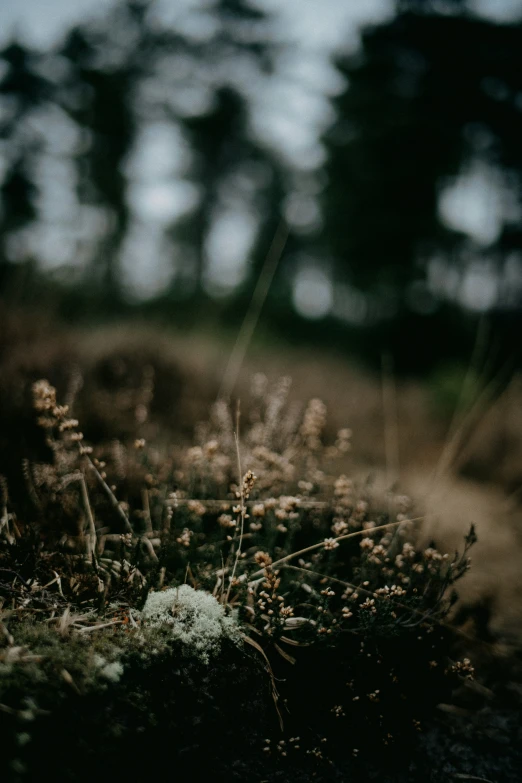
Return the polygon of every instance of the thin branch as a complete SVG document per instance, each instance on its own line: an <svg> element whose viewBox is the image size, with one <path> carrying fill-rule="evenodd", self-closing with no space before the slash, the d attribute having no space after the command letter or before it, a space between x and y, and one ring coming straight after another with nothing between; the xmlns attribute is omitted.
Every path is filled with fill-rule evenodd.
<svg viewBox="0 0 522 783"><path fill-rule="evenodd" d="M326 574L320 574L311 569L285 564L284 567L294 570L309 573L319 578L326 579L346 587L349 587L370 597L388 601L399 608L403 609L413 614L422 616L420 622L425 621L428 623L446 628L457 635L471 642L488 647L493 650L495 646L491 643L471 636L448 622L437 619L435 617L424 614L418 610L392 598L388 598L368 590L362 587Z"/></svg>
<svg viewBox="0 0 522 783"><path fill-rule="evenodd" d="M251 302L240 329L226 368L218 395L218 399L228 400L234 389L247 351L259 319L263 307L289 235L289 229L285 221L281 220L278 227L262 268L252 296Z"/></svg>
<svg viewBox="0 0 522 783"><path fill-rule="evenodd" d="M78 627L78 624L72 622L72 626L76 628L78 633L86 633L97 630L103 628L109 627L114 625L123 624L124 620L114 620L112 621L98 624L90 626L86 626Z"/></svg>
<svg viewBox="0 0 522 783"><path fill-rule="evenodd" d="M413 519L396 521L375 527L368 530L357 531L337 537L334 541L339 542L350 539L357 536L363 535L367 536L377 531L399 526L400 524L422 521L425 517L418 517ZM290 554L274 562L270 566L271 570L299 556L318 549L324 547L324 540L320 542ZM259 570L250 576L250 580L255 579L265 573L265 568ZM241 581L246 581L247 575L244 574L240 577Z"/></svg>
<svg viewBox="0 0 522 783"><path fill-rule="evenodd" d="M97 537L95 525L91 507L89 499L87 487L84 475L82 474L80 478L80 483L83 503L87 516L89 525L88 546L88 554L93 565L96 565L95 553L97 545Z"/></svg>
<svg viewBox="0 0 522 783"><path fill-rule="evenodd" d="M244 484L242 472L238 431L239 425L239 409L238 407L237 414L235 438L237 458L239 479L240 495L240 504L241 526L239 541L232 573L227 592L226 603L228 603L231 588L232 588L239 559L241 555L241 551L244 533L244 527L246 512L244 492Z"/></svg>
<svg viewBox="0 0 522 783"><path fill-rule="evenodd" d="M144 488L142 491L142 497L143 509L145 517L146 528L149 533L153 531L153 527L152 522L150 509L149 494L148 489Z"/></svg>
<svg viewBox="0 0 522 783"><path fill-rule="evenodd" d="M386 481L389 489L398 479L400 470L399 435L397 403L397 394L393 366L393 357L389 354L383 354L381 362L382 366L382 400L384 424L384 433L386 468Z"/></svg>
<svg viewBox="0 0 522 783"><path fill-rule="evenodd" d="M132 527L128 518L115 495L105 481L91 459L87 456L88 465L93 471L106 494L111 504L122 520L125 527L125 531L131 533L133 532Z"/></svg>

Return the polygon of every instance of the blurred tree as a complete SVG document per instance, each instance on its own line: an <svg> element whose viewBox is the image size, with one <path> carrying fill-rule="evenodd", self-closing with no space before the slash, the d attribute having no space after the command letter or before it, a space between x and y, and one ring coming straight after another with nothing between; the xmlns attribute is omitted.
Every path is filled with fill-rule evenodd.
<svg viewBox="0 0 522 783"><path fill-rule="evenodd" d="M205 290L205 279L209 261L209 240L224 212L233 213L240 209L245 217L249 214L257 223L250 250L252 258L243 287L251 290L259 272L261 250L267 233L273 235L280 215L284 186L283 166L275 154L256 137L251 126L252 94L264 76L272 71L275 46L269 39L266 28L267 16L258 4L249 0L217 0L209 5L208 11L214 23L214 31L202 47L198 41L184 53L194 58L202 72L202 81L211 85L211 97L205 111L194 114L181 112L180 122L194 156L189 174L200 195L194 210L171 228L170 234L191 266L191 277L194 282L193 291L199 297Z"/></svg>
<svg viewBox="0 0 522 783"><path fill-rule="evenodd" d="M21 118L29 111L49 97L50 87L48 80L39 74L37 69L40 57L18 42L11 42L0 53L0 57L5 67L5 72L0 84L0 94L11 98L7 120L2 121L2 132L8 123Z"/></svg>
<svg viewBox="0 0 522 783"><path fill-rule="evenodd" d="M487 257L502 265L511 249L522 250L522 237L517 213L503 216L504 223L497 237L485 242L443 219L439 199L444 186L476 160L500 171L518 203L522 205L522 108L522 25L499 25L473 17L462 1L399 0L397 17L383 25L366 30L361 52L337 62L348 88L337 100L338 119L324 138L329 151L328 184L324 195L325 243L337 263L338 274L353 284L381 294L381 298L396 299L399 308L405 307L405 291L412 281L424 279L430 258L441 255L460 275L468 260Z"/></svg>
<svg viewBox="0 0 522 783"><path fill-rule="evenodd" d="M246 102L237 91L229 87L219 86L214 95L213 105L208 113L201 116L185 118L183 124L195 154L195 163L193 167L193 176L199 187L201 196L195 210L189 217L190 229L192 236L192 246L195 253L195 264L194 275L198 289L202 287L206 261L206 246L214 219L222 201L221 190L226 179L247 160L255 155L255 146L249 139Z"/></svg>
<svg viewBox="0 0 522 783"><path fill-rule="evenodd" d="M58 53L70 62L66 81L57 92L57 99L86 136L87 141L76 158L79 203L93 205L105 213L105 228L92 253L94 278L110 303L120 295L121 273L119 267L120 250L128 227L129 210L126 192L127 184L123 166L131 151L137 135L137 124L134 103L136 90L147 69L147 59L151 45L149 33L144 23L148 3L132 1L118 4L109 15L102 27L91 27L87 24L71 29Z"/></svg>
<svg viewBox="0 0 522 783"><path fill-rule="evenodd" d="M11 42L0 53L0 60L4 65L4 73L0 81L0 99L2 103L2 110L0 116L0 142L2 147L4 166L3 180L0 186L0 264L5 264L10 257L8 246L14 235L31 224L37 215L37 199L39 191L31 170L31 162L40 150L40 140L37 133L28 127L22 132L32 112L48 100L50 93L50 83L37 72L40 57L19 43Z"/></svg>
<svg viewBox="0 0 522 783"><path fill-rule="evenodd" d="M195 252L195 276L200 289L204 284L209 238L221 211L238 209L250 211L256 223L256 237L260 240L252 249L253 262L249 271L255 282L262 261L259 257L268 234L273 235L281 210L283 191L281 167L271 154L253 137L249 126L248 101L237 89L227 86L220 86L215 92L213 106L207 114L184 120L183 124L194 152L195 160L192 173L201 193L196 209L187 217L188 229L192 237L192 247ZM258 243L262 247L256 252Z"/></svg>
<svg viewBox="0 0 522 783"><path fill-rule="evenodd" d="M255 137L250 123L251 102L256 83L270 71L272 51L265 26L266 18L256 3L245 0L215 0L202 8L188 7L179 10L174 27L165 22L154 0L123 0L110 8L105 16L86 21L70 30L55 51L38 56L19 44L12 44L0 56L6 67L0 86L0 94L10 103L0 131L10 155L0 194L3 205L2 229L4 240L16 229L38 223L42 202L38 194L38 134L27 134L28 116L41 104L57 108L74 126L78 140L68 158L73 166L78 208L87 207L97 216L95 229L85 241L87 266L85 278L112 307L121 296L121 260L132 214L127 166L141 141L140 133L151 121L165 121L180 129L190 151L186 174L199 193L194 207L167 227L170 250L185 267L181 276L194 280L193 294L202 294L208 242L222 211L240 206L244 214L256 215L258 232L276 222L282 196L275 200L274 182L282 183L281 168L274 155ZM42 77L52 59L52 78ZM207 95L206 100L190 99L191 94Z"/></svg>

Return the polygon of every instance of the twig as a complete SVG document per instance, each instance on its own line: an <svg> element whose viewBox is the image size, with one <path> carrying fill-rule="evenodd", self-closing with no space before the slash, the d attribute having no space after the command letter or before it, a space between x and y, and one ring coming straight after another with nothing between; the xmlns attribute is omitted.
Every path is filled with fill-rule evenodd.
<svg viewBox="0 0 522 783"><path fill-rule="evenodd" d="M368 530L357 531L337 537L334 541L339 542L361 535L368 535L378 531L398 526L405 523L411 523L421 521L425 518L423 517L397 521L374 527ZM275 568L299 556L318 549L324 546L324 540L315 544L290 554L272 563L270 568ZM250 576L250 580L254 579L264 574L265 568L259 570ZM244 573L240 578L242 582L248 577Z"/></svg>
<svg viewBox="0 0 522 783"><path fill-rule="evenodd" d="M196 501L206 507L213 506L217 506L220 510L224 503L230 503L230 501L217 498L207 498L203 499L195 498L179 498L177 503L184 506ZM326 501L321 501L305 500L299 499L298 506L299 508L320 510L329 508L331 504ZM262 503L262 500L257 499L255 500L245 500L244 504L246 508Z"/></svg>
<svg viewBox="0 0 522 783"><path fill-rule="evenodd" d="M125 527L125 531L131 533L133 532L132 527L128 518L115 495L105 481L91 459L87 456L87 461L89 466L92 470L106 493L111 504L122 520Z"/></svg>
<svg viewBox="0 0 522 783"><path fill-rule="evenodd" d="M349 587L370 597L379 599L389 601L394 605L411 613L417 615L421 615L421 621L440 626L446 628L467 641L488 647L492 649L496 646L488 642L471 636L460 629L449 623L438 619L400 602L395 599L386 597L373 592L362 587L326 574L322 574L306 568L285 564L285 567L294 570L309 573L318 578L326 579L346 587Z"/></svg>
<svg viewBox="0 0 522 783"><path fill-rule="evenodd" d="M29 589L31 584L27 582L18 572L11 569L0 567L0 572L2 572L12 574L20 580L25 587Z"/></svg>
<svg viewBox="0 0 522 783"><path fill-rule="evenodd" d="M89 524L88 547L88 555L90 558L93 565L96 566L96 562L95 553L97 545L97 537L96 530L89 499L85 477L82 473L80 481L83 503L86 511Z"/></svg>
<svg viewBox="0 0 522 783"><path fill-rule="evenodd" d="M444 625L441 621L435 620L428 614L421 612L398 601L396 599L373 592L353 583L348 582L329 575L319 573L307 568L290 565L285 565L284 567L310 574L318 578L327 579L343 586L349 587L370 597L375 598L392 603L393 605L412 613L416 615L420 615L422 620Z"/></svg>
<svg viewBox="0 0 522 783"><path fill-rule="evenodd" d="M238 430L239 426L239 408L238 406L237 414L235 438L238 469L240 493L240 504L241 526L239 541L236 553L232 574L230 578L229 584L226 597L226 603L228 603L230 591L233 585L239 559L241 555L241 549L243 541L245 517L246 513L244 490L244 483L242 475L242 471L240 454Z"/></svg>
<svg viewBox="0 0 522 783"><path fill-rule="evenodd" d="M242 637L244 641L252 646L261 654L265 661L267 666L267 670L270 677L271 683L272 696L279 721L281 731L284 731L284 725L282 716L278 704L279 698L279 694L276 686L274 674L268 658L262 647L253 639L245 634L243 634Z"/></svg>
<svg viewBox="0 0 522 783"><path fill-rule="evenodd" d="M235 344L226 367L218 395L218 399L228 400L236 384L242 364L256 327L278 265L286 244L289 234L289 229L285 221L281 220L262 268L251 299L250 305L239 331Z"/></svg>
<svg viewBox="0 0 522 783"><path fill-rule="evenodd" d="M382 359L382 400L384 424L384 435L386 466L386 481L389 489L398 479L400 467L398 418L397 405L397 394L395 380L393 372L393 360L391 354L383 354Z"/></svg>
<svg viewBox="0 0 522 783"><path fill-rule="evenodd" d="M155 551L152 543L149 538L145 535L140 538L140 542L144 545L153 561L155 562L159 562L158 557Z"/></svg>
<svg viewBox="0 0 522 783"><path fill-rule="evenodd" d="M153 527L151 517L150 509L149 494L146 488L142 490L142 498L143 508L145 516L145 520L147 529L147 532L153 532Z"/></svg>
<svg viewBox="0 0 522 783"><path fill-rule="evenodd" d="M109 622L95 625L91 626L84 626L79 628L76 624L73 623L74 627L77 628L78 633L86 633L103 628L112 626L113 625L122 624L124 620L114 620Z"/></svg>
<svg viewBox="0 0 522 783"><path fill-rule="evenodd" d="M471 431L473 425L486 411L488 407L505 382L505 375L509 369L510 362L506 362L494 379L489 383L477 397L468 412L463 416L458 426L452 424L454 430L448 437L438 462L434 470L431 481L433 488L444 474L455 463L465 438Z"/></svg>

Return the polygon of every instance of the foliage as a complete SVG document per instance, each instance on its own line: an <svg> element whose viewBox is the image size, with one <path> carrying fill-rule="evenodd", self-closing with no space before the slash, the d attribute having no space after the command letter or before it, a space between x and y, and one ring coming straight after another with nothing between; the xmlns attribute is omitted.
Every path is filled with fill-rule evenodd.
<svg viewBox="0 0 522 783"><path fill-rule="evenodd" d="M237 661L264 706L263 740L255 730L257 753L278 763L297 758L317 765L347 756L371 755L375 743L393 757L419 733L440 698L450 699L454 684L474 676L470 660L452 661L453 637L445 622L455 597L452 587L468 568L468 550L476 538L472 529L461 555L447 556L432 546L418 547L409 498L392 494L378 500L369 485L358 486L334 467L349 458L351 431L342 428L329 446L322 441L327 409L319 399L300 409L286 404L290 381L285 377L270 391L263 376L254 377L248 427L237 413L235 424L225 401L216 402L209 423L198 427L195 447L154 449L139 437L128 443L87 445L71 410L57 401L55 389L44 379L33 384L34 408L53 460L26 466L27 498L10 497L4 480L0 564L4 632L2 696L10 732L19 732L16 721L29 708L38 716L64 709L71 692L83 700L91 691L98 710L108 711L115 728L131 741L136 711L141 715L143 698L151 702L145 732L156 732L158 687L173 688L167 700L175 711L187 697L201 703L198 683L226 674L227 661ZM181 696L175 672L180 665L188 672L190 691ZM147 673L147 697L137 685Z"/></svg>
<svg viewBox="0 0 522 783"><path fill-rule="evenodd" d="M350 347L377 365L385 348L397 356L396 369L423 372L441 359L460 362L472 346L475 317L462 307L464 283L483 273L499 285L493 321L505 347L497 363L516 353L520 298L518 203L520 199L520 25L495 25L470 13L465 2L400 1L395 17L363 32L362 48L349 56L341 52L336 61L340 87L322 137L325 163L292 165L284 157L284 113L270 139L263 111L264 95L288 78L285 64L294 61L288 34L276 27L277 16L253 2L221 0L180 11L174 25L164 22L154 2L122 0L97 19L80 23L49 51L39 51L14 40L0 52L0 136L4 158L0 188L0 287L25 301L45 298L71 318L113 317L131 307L150 317L161 312L168 324L235 324L242 319L282 216L290 223L288 240L265 304L265 327L291 338ZM475 237L442 217L440 193L477 167L497 178L505 201L496 236ZM297 280L312 265L332 277L330 317L311 324L296 316L291 302ZM316 86L309 78L303 89L322 92L322 104L328 107L332 88ZM153 270L147 275L140 258L147 258ZM152 175L143 160L156 159Z"/></svg>
<svg viewBox="0 0 522 783"><path fill-rule="evenodd" d="M142 174L139 161L146 134L159 132L166 140L166 152L174 162L160 169L159 182L171 188L183 187L186 195L177 213L162 222L156 249L171 260L167 274L175 299L202 293L207 271L207 247L218 216L240 203L258 223L255 228L272 227L282 199L282 170L275 156L253 133L251 118L254 96L248 82L256 76L260 84L272 67L274 48L265 35L265 14L250 0L216 0L203 11L203 35L198 32L198 8L180 9L174 29L164 22L153 1L121 0L97 20L87 20L69 30L58 44L42 52L18 41L11 41L1 52L0 101L4 110L0 127L0 137L5 143L5 173L0 183L0 272L10 272L10 262L42 261L41 236L52 242L58 225L65 256L63 264L80 263L80 279L86 282L105 312L124 296L127 284L122 275L130 247L143 236L143 218L134 208ZM74 204L77 216L51 215L54 198L48 191L60 171L59 195L64 210Z"/></svg>
<svg viewBox="0 0 522 783"><path fill-rule="evenodd" d="M520 25L497 25L466 12L465 3L442 4L407 0L399 4L399 12L390 22L365 30L362 51L353 56L339 58L338 66L349 87L336 101L339 118L324 136L330 152L328 167L329 181L324 200L327 245L338 262L338 276L394 304L400 311L406 304L409 284L416 283L416 306L431 314L437 292L424 289L428 262L437 256L458 279L471 259L489 258L502 271L507 255L521 243L517 217L505 210L498 236L484 242L451 226L442 218L439 198L443 187L475 163L499 168L518 203L522 165L519 146L520 116L517 98L520 88Z"/></svg>

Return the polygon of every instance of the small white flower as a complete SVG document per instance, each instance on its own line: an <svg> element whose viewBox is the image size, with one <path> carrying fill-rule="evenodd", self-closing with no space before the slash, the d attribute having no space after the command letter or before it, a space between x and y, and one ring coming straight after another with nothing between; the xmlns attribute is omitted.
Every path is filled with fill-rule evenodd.
<svg viewBox="0 0 522 783"><path fill-rule="evenodd" d="M337 541L333 538L326 538L323 543L324 545L324 549L327 550L332 550L338 547L339 545Z"/></svg>

